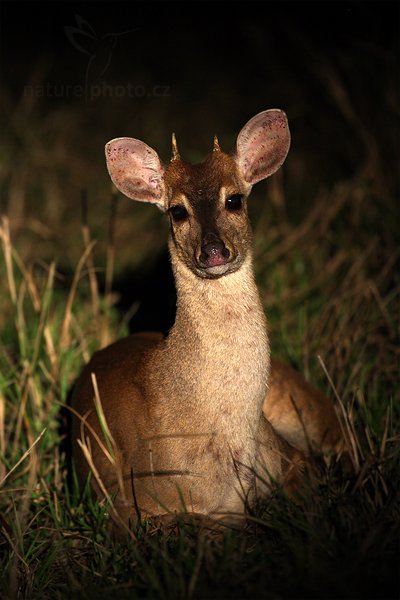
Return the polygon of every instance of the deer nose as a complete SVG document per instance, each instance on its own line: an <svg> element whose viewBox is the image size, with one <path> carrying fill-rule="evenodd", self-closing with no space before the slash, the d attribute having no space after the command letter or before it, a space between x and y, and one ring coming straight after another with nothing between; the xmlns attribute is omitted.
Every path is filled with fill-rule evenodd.
<svg viewBox="0 0 400 600"><path fill-rule="evenodd" d="M214 234L209 234L204 237L201 248L201 252L199 258L199 260L202 266L209 267L217 266L226 264L230 257L230 252L221 239Z"/></svg>

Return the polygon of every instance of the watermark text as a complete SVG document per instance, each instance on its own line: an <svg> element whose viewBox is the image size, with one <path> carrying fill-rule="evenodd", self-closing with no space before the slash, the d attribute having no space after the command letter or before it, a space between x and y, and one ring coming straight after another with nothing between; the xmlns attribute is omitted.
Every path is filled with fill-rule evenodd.
<svg viewBox="0 0 400 600"><path fill-rule="evenodd" d="M90 85L87 89L83 85L75 84L61 84L48 82L44 84L28 85L24 85L24 96L40 98L86 98L92 100L103 98L137 98L152 97L154 98L171 96L171 89L169 85L164 85L160 84L148 86L143 84L130 84L111 85L104 82Z"/></svg>

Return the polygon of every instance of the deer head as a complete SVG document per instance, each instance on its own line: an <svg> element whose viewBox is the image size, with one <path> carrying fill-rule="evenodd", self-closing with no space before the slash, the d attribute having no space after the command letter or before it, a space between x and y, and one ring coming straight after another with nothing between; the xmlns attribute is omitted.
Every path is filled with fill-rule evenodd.
<svg viewBox="0 0 400 600"><path fill-rule="evenodd" d="M174 134L171 160L167 166L162 164L156 152L142 141L126 137L111 140L106 146L106 160L111 179L120 191L134 200L153 203L169 215L171 227L171 251L196 275L203 278L218 278L238 270L245 260L251 244L251 231L247 213L247 199L254 184L272 175L284 162L290 146L290 135L285 112L273 109L256 114L243 128L238 135L235 152L232 156L222 151L215 136L213 150L202 163L193 165L181 159Z"/></svg>

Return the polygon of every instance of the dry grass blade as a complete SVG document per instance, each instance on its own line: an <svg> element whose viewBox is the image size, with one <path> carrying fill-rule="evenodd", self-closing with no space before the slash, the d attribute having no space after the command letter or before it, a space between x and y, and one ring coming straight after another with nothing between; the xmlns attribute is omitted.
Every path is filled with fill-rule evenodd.
<svg viewBox="0 0 400 600"><path fill-rule="evenodd" d="M0 392L0 456L5 457L6 448L5 437L5 425L6 427L5 418L5 406L6 404L4 395ZM0 481L4 479L6 472L6 467L4 462L0 459Z"/></svg>
<svg viewBox="0 0 400 600"><path fill-rule="evenodd" d="M45 427L35 440L30 446L24 453L20 459L18 461L5 476L0 482L0 487L3 486L6 481L9 477L19 466L31 453L36 445L37 445L43 436L46 431Z"/></svg>
<svg viewBox="0 0 400 600"><path fill-rule="evenodd" d="M101 426L102 432L106 440L107 445L109 452L112 457L113 464L115 464L115 448L117 447L114 439L108 426L104 413L100 397L97 381L96 374L92 372L91 377L94 393L94 402L97 415Z"/></svg>
<svg viewBox="0 0 400 600"><path fill-rule="evenodd" d="M82 214L82 234L85 252L90 246L90 250L87 255L88 272L94 317L97 324L99 323L99 292L97 279L95 273L95 269L93 255L93 245L90 234L90 230L88 224L88 208L87 191L83 189L81 198Z"/></svg>
<svg viewBox="0 0 400 600"><path fill-rule="evenodd" d="M380 444L379 453L381 458L383 458L386 454L386 445L388 441L389 437L389 426L391 411L391 406L388 406L386 412L384 429L382 439Z"/></svg>
<svg viewBox="0 0 400 600"><path fill-rule="evenodd" d="M10 234L9 220L4 214L2 217L2 226L0 229L0 235L2 242L6 268L8 287L10 294L12 302L15 305L17 301L17 296L12 261L12 247L11 243Z"/></svg>
<svg viewBox="0 0 400 600"><path fill-rule="evenodd" d="M90 445L84 440L78 439L77 441L84 455L100 489L103 494L112 515L116 522L122 529L128 533L131 538L135 540L137 538L125 522L121 518L117 510L115 509L114 504L109 494L93 461L92 456L90 449Z"/></svg>
<svg viewBox="0 0 400 600"><path fill-rule="evenodd" d="M347 449L352 450L349 454L355 470L358 473L360 466L355 433L350 423L347 412L339 395L335 385L331 377L321 356L318 354L318 359L327 378L341 410L341 416L338 415L339 424L340 424ZM345 428L343 425L344 422Z"/></svg>
<svg viewBox="0 0 400 600"><path fill-rule="evenodd" d="M12 457L13 459L18 452L20 443L20 439L22 428L22 424L26 416L26 408L28 400L29 392L29 379L32 375L29 375L29 367L26 366L24 370L21 374L20 379L21 393L17 416L13 431L14 435L14 439L12 447Z"/></svg>
<svg viewBox="0 0 400 600"><path fill-rule="evenodd" d="M123 480L123 476L118 458L118 454L117 445L108 425L103 409L102 405L95 373L91 373L91 378L94 391L94 400L97 416L99 420L103 435L106 441L112 459L112 463L116 470L117 478L120 491L123 501L126 501L126 497L125 488Z"/></svg>
<svg viewBox="0 0 400 600"><path fill-rule="evenodd" d="M93 240L85 249L78 263L68 297L66 304L60 338L60 348L63 349L69 345L69 333L71 318L72 308L78 284L83 267L91 253L95 243Z"/></svg>
<svg viewBox="0 0 400 600"><path fill-rule="evenodd" d="M31 364L35 366L39 354L43 336L47 321L47 316L48 306L46 301L53 288L54 283L55 271L55 263L53 262L50 266L48 273L48 277L43 294L43 300L39 305L41 310L37 330L36 337L34 343L33 351L31 360Z"/></svg>
<svg viewBox="0 0 400 600"><path fill-rule="evenodd" d="M55 348L50 328L47 322L44 327L43 333L46 346L46 350L48 358L49 358L52 369L52 374L53 378L57 377L59 368L59 364L58 355Z"/></svg>
<svg viewBox="0 0 400 600"><path fill-rule="evenodd" d="M68 410L80 421L81 429L80 427L81 435L81 440L85 440L85 429L89 430L90 433L93 437L103 453L111 464L114 465L115 463L114 457L110 453L94 429L87 421L87 415L83 416L79 413L72 407L68 406Z"/></svg>
<svg viewBox="0 0 400 600"><path fill-rule="evenodd" d="M31 271L25 266L24 262L16 250L11 241L9 221L7 217L3 215L2 219L3 225L0 229L0 237L3 243L3 250L5 261L7 275L8 287L10 291L10 295L13 302L15 304L17 300L17 296L14 269L13 268L13 260L14 260L20 271L30 296L35 312L39 312L41 307L40 293L34 281Z"/></svg>

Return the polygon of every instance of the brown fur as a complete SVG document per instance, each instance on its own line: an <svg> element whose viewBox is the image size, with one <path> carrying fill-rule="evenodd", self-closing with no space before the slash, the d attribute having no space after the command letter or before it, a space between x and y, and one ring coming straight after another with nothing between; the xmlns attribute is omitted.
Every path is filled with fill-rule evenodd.
<svg viewBox="0 0 400 600"><path fill-rule="evenodd" d="M277 432L295 447L299 449L307 456L313 453L338 454L344 451L345 446L339 420L337 416L332 402L320 392L314 388L294 369L278 360L273 358L271 364L269 387L263 407L263 414Z"/></svg>
<svg viewBox="0 0 400 600"><path fill-rule="evenodd" d="M133 197L156 203L166 211L175 206L185 207L187 214L182 220L171 217L170 253L177 287L177 312L175 325L166 339L158 334L135 335L117 342L95 354L78 381L74 395L73 408L78 416L74 419L73 434L75 461L82 482L91 470L77 443L78 438L89 446L97 478L92 478L94 491L101 497L105 492L115 495L115 507L124 524L141 516L186 511L221 518L244 514L247 503L270 494L273 482L280 482L288 492L294 492L306 459L312 450L327 451L337 448L341 435L333 405L288 366L273 360L271 371L266 321L253 276L250 226L247 214L246 199L251 189L251 173L268 175L278 168L287 152L287 140L282 129L286 122L281 111L267 111L267 119L253 118L246 127L245 146L263 136L274 146L271 155L264 149L255 167L244 156L232 157L216 149L201 165L191 165L181 160L175 146L174 160L163 170L155 152L138 140L123 137L111 142L106 149L111 177L124 192ZM114 446L115 464L111 463L100 441L104 437L94 405L92 374L96 377L101 402ZM201 255L207 239L216 239L220 245L210 248L222 261L215 269L201 263ZM233 211L227 208L226 199L239 194L244 205ZM246 181L238 166L241 160L250 174ZM278 135L270 137L276 120ZM221 247L229 258L222 258ZM268 163L260 163L268 155Z"/></svg>

